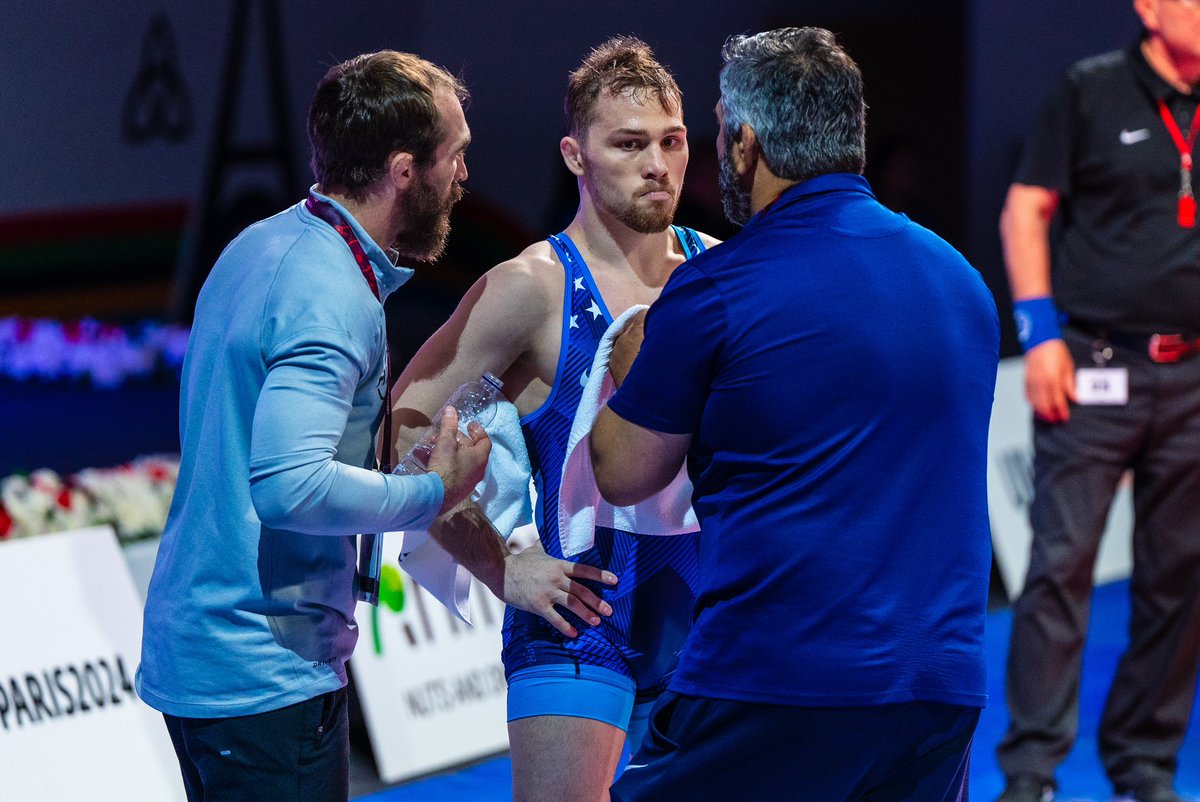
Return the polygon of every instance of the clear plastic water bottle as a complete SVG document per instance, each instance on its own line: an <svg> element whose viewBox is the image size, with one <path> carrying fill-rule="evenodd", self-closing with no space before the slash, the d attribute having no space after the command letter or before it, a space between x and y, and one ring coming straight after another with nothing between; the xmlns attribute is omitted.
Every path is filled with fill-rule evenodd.
<svg viewBox="0 0 1200 802"><path fill-rule="evenodd" d="M421 474L426 472L440 426L442 411L447 406L453 406L458 413L459 431L465 434L470 423L476 422L485 427L494 419L504 383L490 372L485 372L480 379L466 383L457 388L439 411L420 439L399 461L393 473L405 475Z"/></svg>

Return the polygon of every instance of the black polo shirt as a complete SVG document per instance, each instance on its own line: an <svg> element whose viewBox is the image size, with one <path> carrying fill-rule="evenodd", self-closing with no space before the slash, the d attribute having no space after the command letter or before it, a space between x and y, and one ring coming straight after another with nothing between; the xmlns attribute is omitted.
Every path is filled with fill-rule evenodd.
<svg viewBox="0 0 1200 802"><path fill-rule="evenodd" d="M1198 103L1197 91L1184 96L1155 73L1137 46L1087 59L1072 65L1051 96L1026 147L1014 181L1055 190L1061 194L1061 220L1052 271L1053 294L1061 312L1116 330L1138 332L1200 331L1200 227L1182 228L1176 220L1181 167L1179 153L1158 111L1157 98L1164 98L1186 137ZM1200 178L1193 173L1196 190L1200 192Z"/></svg>

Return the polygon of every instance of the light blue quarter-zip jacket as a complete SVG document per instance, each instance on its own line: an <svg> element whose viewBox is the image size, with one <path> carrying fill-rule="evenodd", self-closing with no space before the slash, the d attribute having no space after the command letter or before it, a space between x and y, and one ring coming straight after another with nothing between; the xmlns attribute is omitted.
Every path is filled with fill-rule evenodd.
<svg viewBox="0 0 1200 802"><path fill-rule="evenodd" d="M150 584L144 620L142 657L135 686L148 705L174 716L200 718L238 716L274 710L339 688L346 683L345 664L356 643L354 583L357 533L428 528L444 498L439 476L387 476L371 470L384 393L385 329L382 302L375 297L343 237L301 203L246 229L220 256L200 293L182 376L180 407L181 464L178 483ZM340 205L333 204L349 220L370 261L383 298L407 280L413 271L396 266Z"/></svg>

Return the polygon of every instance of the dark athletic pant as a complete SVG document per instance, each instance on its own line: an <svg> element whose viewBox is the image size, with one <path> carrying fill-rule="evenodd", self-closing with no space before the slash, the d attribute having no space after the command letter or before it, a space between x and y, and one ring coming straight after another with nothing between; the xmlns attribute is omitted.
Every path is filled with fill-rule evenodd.
<svg viewBox="0 0 1200 802"><path fill-rule="evenodd" d="M970 748L980 709L941 704L913 703L851 708L814 708L749 703L681 695L666 691L651 713L648 734L611 791L614 802L692 800L740 802L851 802L958 802L967 800Z"/></svg>
<svg viewBox="0 0 1200 802"><path fill-rule="evenodd" d="M241 717L204 719L164 716L181 768L188 802L346 802L349 794L349 741L347 689L343 688L275 711Z"/></svg>
<svg viewBox="0 0 1200 802"><path fill-rule="evenodd" d="M1023 774L1050 779L1076 739L1082 649L1089 616L1094 565L1107 513L1117 484L1127 467L1134 471L1134 507L1131 642L1121 660L1105 706L1100 727L1100 753L1110 779L1118 790L1172 779L1193 702L1200 659L1200 354L1172 364L1153 364L1146 355L1116 345L1110 365L1129 369L1130 399L1126 406L1073 406L1067 424L1035 423L1034 495L1030 513L1033 536L1031 561L1024 591L1015 605L1006 689L1011 725L996 754L1007 777ZM1092 367L1093 337L1068 329L1064 336L1078 367Z"/></svg>

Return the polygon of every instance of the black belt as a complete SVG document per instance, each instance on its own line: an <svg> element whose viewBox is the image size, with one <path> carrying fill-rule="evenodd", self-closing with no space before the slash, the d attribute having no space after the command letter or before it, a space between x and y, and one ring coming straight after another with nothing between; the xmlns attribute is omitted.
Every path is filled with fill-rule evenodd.
<svg viewBox="0 0 1200 802"><path fill-rule="evenodd" d="M1069 317L1067 325L1076 330L1112 344L1147 354L1151 361L1159 363L1173 363L1200 352L1200 336L1192 332L1180 333L1157 333L1151 334L1116 331L1110 329L1105 326Z"/></svg>

